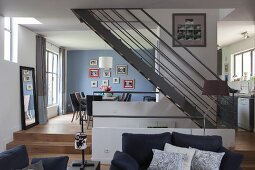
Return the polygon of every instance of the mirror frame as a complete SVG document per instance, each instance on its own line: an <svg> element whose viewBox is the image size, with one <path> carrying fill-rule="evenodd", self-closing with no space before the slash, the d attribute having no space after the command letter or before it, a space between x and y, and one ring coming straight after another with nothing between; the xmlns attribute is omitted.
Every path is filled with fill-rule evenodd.
<svg viewBox="0 0 255 170"><path fill-rule="evenodd" d="M21 118L22 130L26 130L30 128L39 124L38 112L37 107L37 99L36 92L35 73L34 68L30 67L22 66L20 66L20 91L21 107ZM32 80L33 90L34 104L35 118L35 122L29 125L26 125L26 118L24 104L24 93L23 88L24 90L23 84L24 80L23 79L23 70L27 70L32 71Z"/></svg>

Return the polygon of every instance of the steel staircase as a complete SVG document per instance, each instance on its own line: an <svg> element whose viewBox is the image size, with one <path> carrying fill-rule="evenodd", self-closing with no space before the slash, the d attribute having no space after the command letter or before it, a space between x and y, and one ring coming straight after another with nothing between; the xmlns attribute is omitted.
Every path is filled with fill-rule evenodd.
<svg viewBox="0 0 255 170"><path fill-rule="evenodd" d="M85 23L88 26L136 69L180 109L187 115L191 117L203 117L206 111L208 110L205 123L207 128L216 128L219 124L219 120L217 117L217 105L219 109L217 98L210 96L202 96L202 89L204 80L209 79L219 79L217 75L195 56L188 48L184 46L150 15L143 9L72 9L73 12L81 22ZM178 43L185 52L185 56L190 56L189 59L183 57L169 45L168 39L172 39ZM137 27L142 28L155 37L161 45L161 48L150 41ZM155 33L150 27L150 25L156 26L168 36L163 38ZM202 128L204 125L204 119L193 119L194 122ZM155 49L156 55L151 53L145 46L144 44L151 46L151 48ZM140 37L143 41L139 41L133 36L135 35ZM228 102L232 102L226 99L224 99ZM195 62L197 66L193 66Z"/></svg>

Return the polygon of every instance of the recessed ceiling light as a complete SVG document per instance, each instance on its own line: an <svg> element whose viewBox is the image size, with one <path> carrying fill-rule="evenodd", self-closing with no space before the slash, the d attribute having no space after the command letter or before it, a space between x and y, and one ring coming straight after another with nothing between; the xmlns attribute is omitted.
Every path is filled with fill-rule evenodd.
<svg viewBox="0 0 255 170"><path fill-rule="evenodd" d="M32 17L14 17L13 19L15 23L23 25L34 25L43 24L41 22L36 19Z"/></svg>

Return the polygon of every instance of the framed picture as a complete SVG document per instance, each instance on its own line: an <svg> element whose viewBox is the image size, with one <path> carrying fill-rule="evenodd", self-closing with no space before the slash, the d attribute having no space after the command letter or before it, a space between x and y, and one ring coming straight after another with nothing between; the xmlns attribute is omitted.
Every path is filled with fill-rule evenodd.
<svg viewBox="0 0 255 170"><path fill-rule="evenodd" d="M29 75L30 73L30 71L28 70L23 70L23 74L25 75Z"/></svg>
<svg viewBox="0 0 255 170"><path fill-rule="evenodd" d="M134 89L135 87L135 80L123 80L123 89Z"/></svg>
<svg viewBox="0 0 255 170"><path fill-rule="evenodd" d="M229 64L224 64L224 72L227 73L229 72Z"/></svg>
<svg viewBox="0 0 255 170"><path fill-rule="evenodd" d="M127 75L128 73L128 66L126 65L116 65L116 75Z"/></svg>
<svg viewBox="0 0 255 170"><path fill-rule="evenodd" d="M109 84L109 80L103 80L102 83L102 85L108 86Z"/></svg>
<svg viewBox="0 0 255 170"><path fill-rule="evenodd" d="M22 81L27 82L31 82L32 81L32 77L30 76L24 76L23 78L24 80Z"/></svg>
<svg viewBox="0 0 255 170"><path fill-rule="evenodd" d="M104 70L103 75L103 77L111 77L111 73L110 70Z"/></svg>
<svg viewBox="0 0 255 170"><path fill-rule="evenodd" d="M91 61L90 59L90 65L93 66L97 66L98 65L98 61L96 59L92 59Z"/></svg>
<svg viewBox="0 0 255 170"><path fill-rule="evenodd" d="M99 68L89 68L89 77L92 78L99 78Z"/></svg>
<svg viewBox="0 0 255 170"><path fill-rule="evenodd" d="M119 84L120 82L120 78L113 78L113 83L115 84Z"/></svg>
<svg viewBox="0 0 255 170"><path fill-rule="evenodd" d="M204 13L176 13L172 15L173 19L173 35L179 42L188 47L205 47L206 45L206 14ZM173 39L173 45L174 47L178 47L180 46L178 42Z"/></svg>
<svg viewBox="0 0 255 170"><path fill-rule="evenodd" d="M29 91L33 90L33 85L31 84L27 84L26 86L26 90Z"/></svg>
<svg viewBox="0 0 255 170"><path fill-rule="evenodd" d="M98 81L91 81L91 87L94 88L98 87Z"/></svg>

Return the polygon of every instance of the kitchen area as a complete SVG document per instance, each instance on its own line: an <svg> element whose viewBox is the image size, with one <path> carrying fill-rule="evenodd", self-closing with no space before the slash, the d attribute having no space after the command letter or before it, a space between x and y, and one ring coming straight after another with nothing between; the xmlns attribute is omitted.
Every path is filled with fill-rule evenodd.
<svg viewBox="0 0 255 170"><path fill-rule="evenodd" d="M230 96L226 96L218 97L218 103L219 101L220 105L218 108L218 112L220 120L221 123L226 125L231 126L236 129L241 130L253 132L255 132L254 125L255 120L254 115L254 95L255 93L254 88L255 84L255 80L253 78L250 80L234 81L228 82L229 87L231 88L230 91Z"/></svg>

